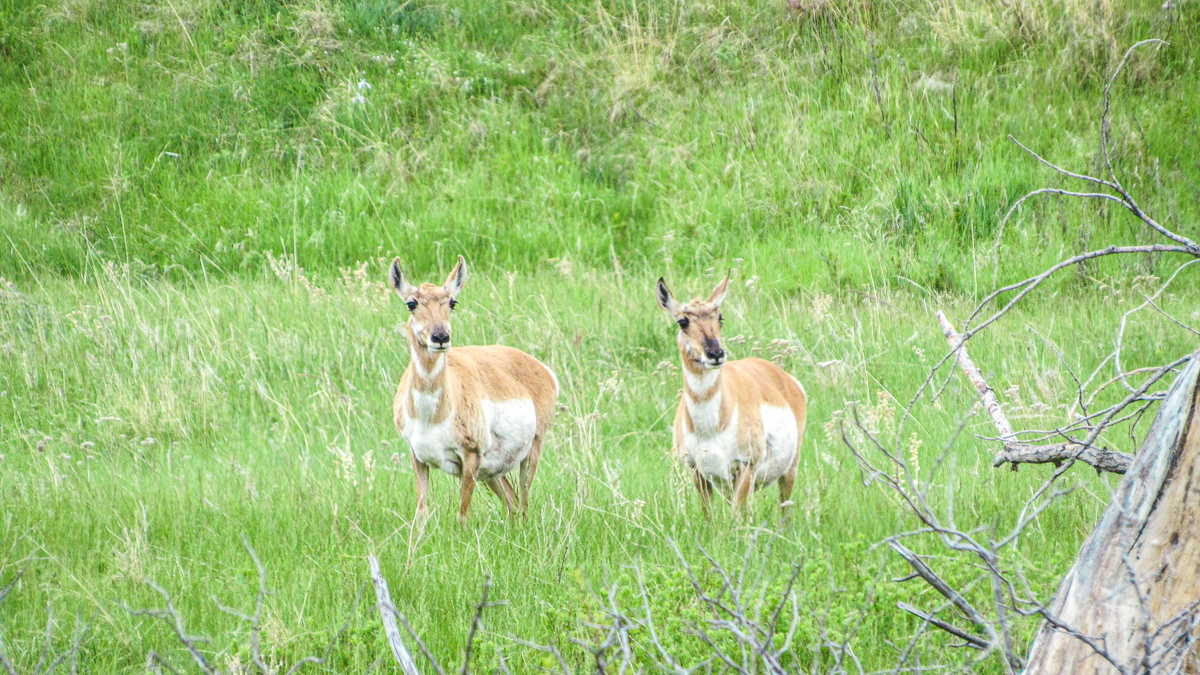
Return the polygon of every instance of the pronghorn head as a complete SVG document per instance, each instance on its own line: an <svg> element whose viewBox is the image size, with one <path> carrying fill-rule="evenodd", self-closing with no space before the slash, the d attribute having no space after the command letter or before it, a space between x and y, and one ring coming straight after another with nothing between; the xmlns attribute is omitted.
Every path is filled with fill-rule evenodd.
<svg viewBox="0 0 1200 675"><path fill-rule="evenodd" d="M404 301L410 313L407 325L410 341L415 349L424 349L432 353L444 353L451 348L450 323L451 312L456 304L456 297L466 281L467 269L465 261L460 254L456 265L443 285L423 284L418 287L409 283L401 269L399 257L393 260L389 276L391 285Z"/></svg>
<svg viewBox="0 0 1200 675"><path fill-rule="evenodd" d="M717 285L707 299L696 298L684 306L675 299L661 277L656 284L656 298L660 306L669 314L679 327L677 342L686 362L708 369L720 368L726 362L726 355L720 344L720 330L723 322L720 307L727 293L729 274Z"/></svg>

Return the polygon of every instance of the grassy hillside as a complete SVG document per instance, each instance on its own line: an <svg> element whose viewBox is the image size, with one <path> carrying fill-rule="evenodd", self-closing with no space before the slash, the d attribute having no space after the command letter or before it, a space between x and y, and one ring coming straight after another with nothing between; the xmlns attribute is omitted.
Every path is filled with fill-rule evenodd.
<svg viewBox="0 0 1200 675"><path fill-rule="evenodd" d="M709 654L688 628L705 616L667 537L699 568L703 550L736 569L753 543L766 598L781 593L797 564L800 612L792 668L831 667L820 629L851 641L866 671L888 668L921 625L894 604L939 605L928 589L891 583L903 565L874 542L914 525L896 499L865 479L835 429L852 404L885 433L946 347L931 314L940 307L959 320L992 286L1000 219L1021 193L1042 186L1074 187L1021 151L1007 136L1076 171L1103 171L1098 138L1101 88L1130 43L1157 36L1171 44L1137 51L1113 88L1114 162L1125 184L1162 223L1200 239L1199 2L1074 2L749 3L599 2L275 2L0 0L0 589L22 575L0 607L0 649L21 673L35 670L52 616L51 655L70 648L73 629L91 625L79 657L89 673L141 671L151 649L182 669L189 661L165 624L123 609L163 605L145 579L164 587L212 662L235 673L250 668L250 627L217 604L249 612L259 582L241 535L254 547L268 572L262 639L272 669L322 651L344 623L329 662L303 671L356 672L391 667L370 597L357 604L369 551L378 553L398 605L447 667L460 662L485 575L504 606L488 609L472 670L530 672L549 664L511 638L554 642L581 673L602 611L596 594L616 583L621 608L640 616L639 569L666 644L688 666ZM473 269L454 321L456 344L509 343L554 367L564 386L527 524L506 522L492 495L478 494L467 528L454 525L455 483L435 472L432 520L419 526L406 448L392 426L390 399L408 360L400 309L382 285L386 263L400 254L413 280L440 281L461 252ZM706 293L727 267L735 270L724 330L731 355L769 357L802 380L812 400L792 523L778 521L773 487L755 499L751 518L702 520L691 483L669 455L669 423L681 383L671 324L652 301L652 280L665 274L679 297ZM1060 276L971 346L1019 426L1052 428L1074 418L1075 375L1093 370L1114 347L1114 326L1181 261L1155 256L1099 261ZM1010 524L1047 470L993 471L990 422L971 416L940 469L934 465L975 402L956 375L939 399L923 398L904 440L911 465L963 524ZM1052 198L1029 202L1008 224L999 245L998 282L1020 278L1068 254L1109 244L1152 241L1126 214L1094 203ZM1040 597L1049 597L1105 503L1115 478L1072 471L1073 491L1046 511L1002 564L1025 572ZM1196 337L1158 314L1134 314L1123 339L1126 370L1194 350ZM1158 306L1193 325L1200 322L1200 265L1185 269ZM1003 673L995 658L979 664L940 635L925 637L920 663ZM1103 441L1133 451L1148 419ZM978 570L940 557L939 570L966 585ZM632 632L640 664L654 664L644 628ZM1024 619L1015 636L1026 645L1037 624Z"/></svg>
<svg viewBox="0 0 1200 675"><path fill-rule="evenodd" d="M204 268L261 271L265 253L294 253L304 268L329 272L386 251L426 265L448 245L478 265L533 271L553 259L661 266L664 259L693 273L735 257L764 263L754 273L776 285L889 283L901 276L937 290L976 291L970 253L990 249L1000 217L1017 196L1055 179L1005 138L1010 133L1048 158L1084 171L1097 169L1100 86L1127 45L1156 36L1172 45L1138 53L1116 88L1116 161L1150 208L1197 236L1197 34L1194 2L1165 12L1157 2L958 3L933 1L877 5L803 0L800 12L784 3L568 2L233 2L114 3L71 0L46 5L5 0L0 121L0 223L18 245L0 249L11 275L77 274L90 250L106 259L150 265L169 278ZM1007 270L1016 276L1064 251L1130 237L1124 221L1094 207L1047 202L1029 207L1003 244L1012 251L1038 250Z"/></svg>

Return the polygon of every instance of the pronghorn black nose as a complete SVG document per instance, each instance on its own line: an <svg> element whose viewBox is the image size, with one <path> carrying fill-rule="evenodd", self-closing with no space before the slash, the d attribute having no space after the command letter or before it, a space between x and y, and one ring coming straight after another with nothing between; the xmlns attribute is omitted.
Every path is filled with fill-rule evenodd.
<svg viewBox="0 0 1200 675"><path fill-rule="evenodd" d="M722 361L725 357L725 352L720 348L718 347L714 349L709 349L705 351L706 356L711 360L718 362Z"/></svg>
<svg viewBox="0 0 1200 675"><path fill-rule="evenodd" d="M431 341L439 346L444 345L450 341L450 336L448 332L443 330L444 331L438 331L431 334Z"/></svg>

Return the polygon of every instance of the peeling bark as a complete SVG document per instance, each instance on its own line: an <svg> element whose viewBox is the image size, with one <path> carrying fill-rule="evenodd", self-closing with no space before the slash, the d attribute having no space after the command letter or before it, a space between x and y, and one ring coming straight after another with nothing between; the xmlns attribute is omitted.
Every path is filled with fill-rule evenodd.
<svg viewBox="0 0 1200 675"><path fill-rule="evenodd" d="M1046 619L1031 650L1025 674L1084 672L1097 675L1145 673L1200 673L1196 647L1200 632L1200 476L1199 350L1171 387L1148 434L1098 524L1081 549L1075 565L1062 581L1055 600L1043 615Z"/></svg>

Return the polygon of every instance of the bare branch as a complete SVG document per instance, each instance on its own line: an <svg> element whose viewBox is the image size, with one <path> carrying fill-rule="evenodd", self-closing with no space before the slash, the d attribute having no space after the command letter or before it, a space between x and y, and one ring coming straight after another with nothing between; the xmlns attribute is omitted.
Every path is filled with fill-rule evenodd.
<svg viewBox="0 0 1200 675"><path fill-rule="evenodd" d="M476 612L472 621L467 637L463 665L461 671L461 675L468 675L472 647L476 632L478 628L482 627L482 620L483 612L486 607L490 606L487 601L491 584L490 576L485 575L483 588L480 601L476 606Z"/></svg>
<svg viewBox="0 0 1200 675"><path fill-rule="evenodd" d="M382 575L379 563L374 554L369 554L368 558L371 574L371 579L374 587L387 641L398 664L405 675L420 675L410 653L405 646L396 622L396 616L400 613L395 610L391 600L386 580ZM384 609L390 607L393 611L389 612Z"/></svg>
<svg viewBox="0 0 1200 675"><path fill-rule="evenodd" d="M244 547L252 559L259 574L259 584L254 615L250 616L223 605L213 597L214 602L221 611L251 623L251 655L253 663L258 667L262 675L270 675L271 671L262 658L260 643L262 606L264 598L267 593L266 586L266 571L246 536L242 533L241 540Z"/></svg>
<svg viewBox="0 0 1200 675"><path fill-rule="evenodd" d="M968 319L968 326L987 304L1001 294L1015 290L1022 289L1005 306L975 328L963 328L963 341L967 340L1000 318L1034 289L1056 272L1064 268L1092 259L1114 255L1134 253L1181 253L1200 258L1200 247L1196 247L1154 244L1156 245L1113 246L1084 253L1062 261L1037 275L996 290L981 301Z"/></svg>
<svg viewBox="0 0 1200 675"><path fill-rule="evenodd" d="M147 579L145 583L158 593L164 600L166 604L166 609L143 609L135 610L123 605L119 605L133 616L149 616L163 620L171 627L180 643L185 647L200 670L208 675L217 675L216 671L209 665L195 644L206 639L187 635L182 617L174 607L171 597L166 591L151 580Z"/></svg>
<svg viewBox="0 0 1200 675"><path fill-rule="evenodd" d="M912 551L895 540L890 540L888 545L907 562L921 578L951 602L967 619L980 626L986 625L986 622L975 608L960 594L952 588L937 575Z"/></svg>
<svg viewBox="0 0 1200 675"><path fill-rule="evenodd" d="M321 664L325 662L347 629L351 620L354 616L359 605L366 587L366 581L359 588L353 603L345 621L337 632L327 645L321 657L309 656L304 658L297 662L287 671L286 675L293 675L297 672L305 665L310 663Z"/></svg>
<svg viewBox="0 0 1200 675"><path fill-rule="evenodd" d="M996 454L992 465L997 467L1007 463L1015 470L1020 463L1058 463L1075 459L1085 462L1098 470L1124 474L1133 458L1127 454L1070 442L1046 445L1031 445L1019 442L1011 424L997 400L994 391L967 353L963 337L957 333L943 312L939 310L936 314L938 320L961 369L977 390L983 403L999 432L1002 450Z"/></svg>
<svg viewBox="0 0 1200 675"><path fill-rule="evenodd" d="M958 628L930 614L924 612L905 602L897 602L897 607L948 633L965 641L967 646L980 650L987 649L989 644L986 639Z"/></svg>

